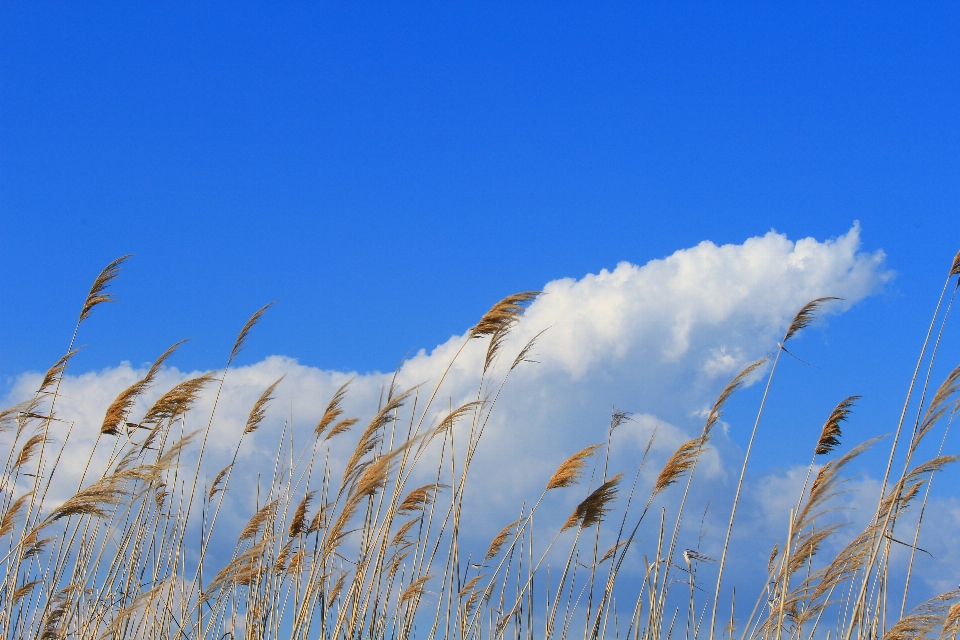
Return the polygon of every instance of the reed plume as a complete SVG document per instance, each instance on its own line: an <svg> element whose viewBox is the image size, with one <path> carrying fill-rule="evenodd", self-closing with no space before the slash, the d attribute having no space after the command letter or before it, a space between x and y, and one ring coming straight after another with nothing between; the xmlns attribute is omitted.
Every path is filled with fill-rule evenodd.
<svg viewBox="0 0 960 640"><path fill-rule="evenodd" d="M273 394L278 386L285 376L282 377L270 385L261 395L255 403L247 419L243 432L244 436L257 430L266 415L266 407L273 399Z"/></svg>
<svg viewBox="0 0 960 640"><path fill-rule="evenodd" d="M577 507L561 528L561 532L579 525L579 529L585 529L598 524L609 510L609 505L617 496L619 483L624 473L620 473L602 484L583 501Z"/></svg>
<svg viewBox="0 0 960 640"><path fill-rule="evenodd" d="M508 296L493 306L470 331L470 338L478 338L484 336L493 335L504 330L516 323L528 305L534 301L542 293L535 291L527 291Z"/></svg>
<svg viewBox="0 0 960 640"><path fill-rule="evenodd" d="M797 313L788 328L782 342L785 343L799 331L806 327L818 317L818 313L825 302L837 300L842 300L842 298L830 296L815 299L807 303Z"/></svg>
<svg viewBox="0 0 960 640"><path fill-rule="evenodd" d="M602 444L595 444L587 447L571 456L562 463L551 477L546 486L547 491L557 488L563 488L571 486L577 483L581 478L587 463L587 459L593 456L599 448L603 446Z"/></svg>
<svg viewBox="0 0 960 640"><path fill-rule="evenodd" d="M842 435L840 424L848 419L853 405L861 397L855 395L842 400L831 413L829 417L822 427L820 436L815 449L815 456L825 455L831 452L834 448L840 444L840 438Z"/></svg>
<svg viewBox="0 0 960 640"><path fill-rule="evenodd" d="M156 377L166 360L186 341L182 340L173 345L157 358L144 377L123 391L110 405L105 415L100 431L106 435L117 435L121 424L125 422L137 398L153 385Z"/></svg>
<svg viewBox="0 0 960 640"><path fill-rule="evenodd" d="M243 349L250 332L255 325L260 321L267 310L274 305L276 300L265 305L256 311L248 320L241 329L231 350L227 363L228 367Z"/></svg>
<svg viewBox="0 0 960 640"><path fill-rule="evenodd" d="M681 476L692 468L701 450L704 441L704 437L697 437L682 444L667 461L657 478L652 489L652 495L656 495L677 481Z"/></svg>
<svg viewBox="0 0 960 640"><path fill-rule="evenodd" d="M315 433L318 438L343 414L342 403L346 396L347 389L353 380L348 380L335 392L323 414L315 429ZM346 429L341 429L341 432Z"/></svg>
<svg viewBox="0 0 960 640"><path fill-rule="evenodd" d="M129 254L116 259L107 265L100 273L95 280L84 302L78 322L82 322L91 316L93 309L101 304L115 301L111 294L106 292L106 290L111 282L120 275L121 266L133 255Z"/></svg>

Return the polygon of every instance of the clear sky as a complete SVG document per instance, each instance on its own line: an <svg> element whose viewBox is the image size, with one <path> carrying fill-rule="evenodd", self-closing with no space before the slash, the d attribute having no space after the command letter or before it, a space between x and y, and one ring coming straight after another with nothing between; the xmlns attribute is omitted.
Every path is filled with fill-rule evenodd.
<svg viewBox="0 0 960 640"><path fill-rule="evenodd" d="M744 360L773 349L776 330L808 296L841 293L857 304L811 329L798 351L813 367L789 360L769 412L768 440L758 444L758 470L789 475L785 464L805 464L810 436L841 397L863 393L856 440L891 429L947 270L960 245L960 11L958 3L277 3L8 3L0 3L0 393L14 397L63 353L88 286L100 268L119 255L135 253L112 290L123 303L99 309L79 338L87 347L71 364L70 373L102 372L84 383L111 390L141 367L179 338L192 338L172 362L181 372L221 367L240 326L261 304L278 299L240 359L254 396L280 373L328 389L342 372L391 371L405 355L425 348L408 380L437 370L429 351L464 333L493 302L512 292L549 286L552 295L537 312L544 325L560 326L542 377L517 387L572 398L579 375L620 377L620 384L596 383L572 413L601 429L611 404L692 430L694 413ZM633 335L623 300L670 315ZM754 387L745 408L731 407L732 441L738 447L759 395ZM803 253L795 243L809 237L810 271L781 277L778 268ZM960 361L955 318L936 377ZM615 328L574 321L590 311L627 320ZM571 427L553 453L597 440ZM702 270L673 280L657 294L659 269ZM360 398L375 398L381 379L374 373L358 382ZM669 386L648 356L653 348L671 363ZM583 357L581 339L602 346ZM295 357L304 370L267 356ZM664 398L691 402L679 409Z"/></svg>
<svg viewBox="0 0 960 640"><path fill-rule="evenodd" d="M216 367L245 316L267 300L281 300L269 319L270 341L251 345L249 359L282 352L314 366L365 371L391 369L408 350L433 346L465 328L497 298L562 277L580 277L626 259L638 265L705 240L736 243L774 229L793 238L838 236L860 219L865 249L884 249L897 276L894 292L919 291L915 305L894 311L906 327L920 321L960 240L960 8L954 3L493 3L114 4L5 2L0 9L0 300L0 377L46 367L60 355L90 277L112 258L134 252L110 324L89 327L80 368L150 360L177 337L196 339L181 355L183 366Z"/></svg>

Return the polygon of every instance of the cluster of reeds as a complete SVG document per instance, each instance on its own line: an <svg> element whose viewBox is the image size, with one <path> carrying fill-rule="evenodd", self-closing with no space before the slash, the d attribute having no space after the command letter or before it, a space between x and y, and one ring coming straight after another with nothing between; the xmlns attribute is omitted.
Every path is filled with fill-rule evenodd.
<svg viewBox="0 0 960 640"><path fill-rule="evenodd" d="M960 253L951 266L893 438L881 496L869 525L832 559L814 561L818 551L841 525L824 517L845 482L844 467L876 441L872 440L818 465L840 444L841 427L857 398L840 401L811 447L812 459L782 544L771 551L767 579L749 616L737 622L734 597L728 617L718 609L729 546L748 461L763 410L762 400L743 464L719 559L678 546L684 512L700 460L731 396L763 367L766 359L751 364L727 385L708 414L701 432L671 455L643 498L641 475L651 445L637 464L630 487L610 467L611 444L629 415L615 411L604 441L571 455L548 480L540 496L478 553L461 548L465 490L471 464L507 377L531 357L531 340L502 368L493 367L535 291L509 296L485 314L465 339L488 341L475 399L457 407L440 408L439 390L453 362L431 390L388 388L373 418L364 425L344 414L348 384L333 394L313 433L313 442L295 458L279 452L272 477L252 516L238 532L216 527L236 466L227 465L207 485L200 479L217 403L198 431L187 431L184 418L205 390L214 390L217 401L232 363L266 306L244 325L222 370L176 384L139 416L132 413L179 342L160 356L143 378L117 396L100 425L69 425L58 443L52 436L60 384L74 347L49 370L31 400L0 413L0 423L10 442L2 472L0 502L0 629L6 638L463 638L620 638L667 640L682 628L686 638L808 640L825 635L824 614L836 616L836 640L899 639L934 634L954 638L960 624L960 592L945 593L908 613L905 609L922 516L935 473L954 459L941 451L957 407L960 367L926 400L934 361L954 293L940 313L952 278L960 273ZM75 429L98 429L96 451L108 451L106 465L94 470L92 452L73 495L55 504L47 497ZM574 490L589 477L584 497L547 543L534 543L534 517L549 492ZM82 307L76 330L105 301L125 257L100 273ZM778 345L767 378L764 401L787 343L830 299L820 298L801 308ZM264 419L279 381L268 387L253 406L235 451ZM904 585L891 585L890 558L894 544L910 549L910 565ZM921 440L946 421L937 456L919 463L913 457ZM330 445L351 435L357 442L344 466L331 464ZM627 594L616 582L623 568L632 564L642 575ZM717 567L713 594L696 583L701 564ZM657 542L639 550L638 530L651 515ZM912 530L904 530L901 515L915 501L921 514ZM233 547L229 559L211 568L211 549ZM415 484L422 476L424 460L431 460L430 482ZM652 508L663 493L672 492L670 507ZM908 407L920 407L910 420Z"/></svg>

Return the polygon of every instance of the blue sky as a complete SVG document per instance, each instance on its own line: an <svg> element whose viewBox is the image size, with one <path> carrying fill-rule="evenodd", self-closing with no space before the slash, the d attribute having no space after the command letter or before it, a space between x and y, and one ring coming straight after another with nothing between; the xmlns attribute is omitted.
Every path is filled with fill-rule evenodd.
<svg viewBox="0 0 960 640"><path fill-rule="evenodd" d="M906 328L919 322L960 237L958 33L960 12L955 5L717 4L455 4L152 5L12 2L0 7L0 212L2 216L0 376L41 368L58 358L91 275L116 255L134 253L109 322L90 328L81 367L148 361L179 336L196 339L180 356L193 367L217 366L243 318L264 301L281 299L268 321L271 341L250 345L249 358L284 352L315 366L364 370L391 369L408 350L437 344L467 326L497 298L562 276L579 277L625 260L640 264L704 240L734 242L775 229L793 238L838 236L860 219L865 248L885 250L898 274L895 292L910 292L912 304L893 311Z"/></svg>
<svg viewBox="0 0 960 640"><path fill-rule="evenodd" d="M44 370L62 354L89 283L102 266L120 254L135 253L113 290L122 303L98 310L79 338L88 347L70 364L73 374L102 370L104 380L124 380L123 360L139 366L182 337L194 339L175 356L179 372L220 367L241 324L261 304L279 298L239 361L257 384L284 367L264 358L280 354L314 369L364 372L391 371L406 354L447 344L503 295L615 269L622 260L640 266L705 242L737 246L774 230L793 243L811 236L821 243L858 234L857 255L872 266L869 284L845 286L858 304L812 329L796 344L810 367L789 360L779 373L756 463L758 472L789 474L788 465L805 463L810 434L845 395L865 395L849 437L860 440L891 428L947 269L960 243L960 6L946 3L807 3L439 4L362 3L153 5L6 2L0 8L0 365L4 391L16 396L25 372ZM695 412L723 378L676 377L700 385L681 410L626 386L648 379L619 363L601 371L625 376L623 384L593 389L581 409L617 406L693 429ZM771 349L771 333L745 321L738 337L704 329L693 348L710 354L710 338L744 346L736 360ZM820 283L845 283L842 269L778 299L776 281L754 290L793 309ZM732 446L743 444L743 428L759 397L755 387L730 412ZM935 381L958 361L958 338L948 333ZM573 432L557 452L598 438Z"/></svg>

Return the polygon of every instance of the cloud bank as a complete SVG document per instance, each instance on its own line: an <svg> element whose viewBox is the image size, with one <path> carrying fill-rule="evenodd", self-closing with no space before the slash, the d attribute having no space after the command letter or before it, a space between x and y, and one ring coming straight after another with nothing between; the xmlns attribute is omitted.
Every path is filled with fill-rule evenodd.
<svg viewBox="0 0 960 640"><path fill-rule="evenodd" d="M633 412L633 420L617 431L611 466L634 470L653 430L658 432L642 481L650 482L664 459L683 441L700 430L702 412L731 377L746 364L771 351L796 311L807 301L824 295L845 298L829 310L837 314L880 290L892 275L885 267L883 251L862 251L857 224L846 233L824 242L809 238L793 241L773 231L738 244L718 246L708 241L640 266L626 262L579 279L565 278L548 282L504 347L497 369L502 376L519 350L540 332L532 360L515 369L500 395L471 472L467 529L481 540L515 517L523 500L534 500L559 461L584 446L603 440L612 406ZM259 482L271 472L282 436L281 456L295 456L312 443L312 430L336 388L352 378L346 410L361 419L370 417L395 374L329 371L301 365L291 356L271 356L260 362L228 371L214 420L205 465L207 479L231 459L251 406L266 387L284 375L266 422L240 448L241 469L232 486L225 517L240 522L251 514ZM65 377L57 410L63 425L73 423L75 445L66 457L60 479L64 491L75 487L108 405L118 393L141 377L146 370L123 363L115 367ZM399 389L421 385L417 401L421 406L459 349L467 343L443 380L432 409L434 413L476 398L486 350L485 341L468 340L466 331L429 350L422 350L404 363L394 378ZM698 474L699 480L729 486L728 468L739 468L729 441L709 453ZM771 483L753 494L756 517L750 527L763 528L764 512L771 522L785 521L789 509ZM153 393L144 398L134 415L172 385L199 374L164 368ZM23 373L8 396L7 405L31 396L42 374ZM188 430L204 426L213 400L209 393L187 418ZM561 520L583 495L572 491L547 509ZM348 455L351 443L345 440L331 451L334 460ZM798 483L795 470L776 480L785 486Z"/></svg>

